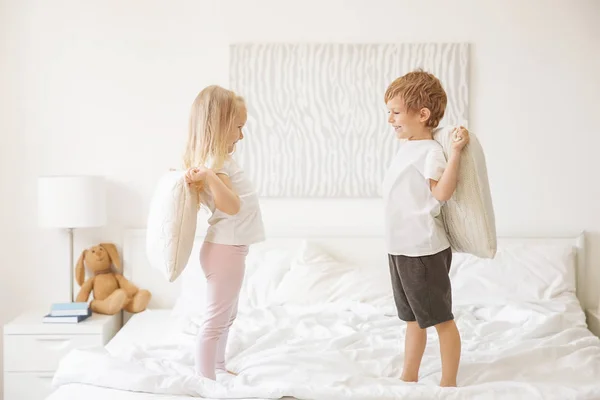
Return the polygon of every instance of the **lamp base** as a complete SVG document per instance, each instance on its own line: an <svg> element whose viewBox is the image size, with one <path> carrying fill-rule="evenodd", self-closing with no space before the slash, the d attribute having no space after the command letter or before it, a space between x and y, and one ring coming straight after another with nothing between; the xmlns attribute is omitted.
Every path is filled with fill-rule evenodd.
<svg viewBox="0 0 600 400"><path fill-rule="evenodd" d="M74 302L74 272L75 274L74 267L74 256L73 252L74 246L73 228L67 228L69 239L69 270L68 268L69 274L69 302Z"/></svg>

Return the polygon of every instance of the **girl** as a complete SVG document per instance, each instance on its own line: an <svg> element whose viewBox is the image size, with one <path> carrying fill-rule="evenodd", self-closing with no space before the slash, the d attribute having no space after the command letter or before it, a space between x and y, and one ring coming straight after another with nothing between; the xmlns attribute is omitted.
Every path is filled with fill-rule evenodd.
<svg viewBox="0 0 600 400"><path fill-rule="evenodd" d="M207 280L207 297L205 319L197 338L195 361L196 372L203 377L216 380L216 373L227 372L224 359L229 329L237 314L238 299L245 271L245 260L249 245L264 240L265 234L257 195L242 169L231 157L237 142L244 138L242 129L246 122L247 112L243 99L231 91L215 85L207 87L198 94L192 106L187 146L184 157L187 182L197 189L200 200L211 212L208 229L200 254L200 262Z"/></svg>

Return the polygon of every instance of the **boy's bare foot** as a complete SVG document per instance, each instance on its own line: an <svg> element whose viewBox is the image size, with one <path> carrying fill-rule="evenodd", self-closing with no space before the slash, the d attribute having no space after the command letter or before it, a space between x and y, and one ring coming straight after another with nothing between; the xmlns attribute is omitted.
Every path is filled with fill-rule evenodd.
<svg viewBox="0 0 600 400"><path fill-rule="evenodd" d="M442 381L441 383L440 381L440 387L457 387L457 385L455 381L453 382L446 382Z"/></svg>

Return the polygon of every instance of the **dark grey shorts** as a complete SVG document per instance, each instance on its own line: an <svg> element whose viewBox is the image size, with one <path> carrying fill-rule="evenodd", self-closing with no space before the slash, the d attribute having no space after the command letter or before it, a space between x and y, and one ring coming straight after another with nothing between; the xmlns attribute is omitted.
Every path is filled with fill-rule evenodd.
<svg viewBox="0 0 600 400"><path fill-rule="evenodd" d="M417 321L420 327L424 329L453 319L452 306L451 286L449 274L452 258L452 253L450 247L437 254L419 257L411 257L396 255L388 255L394 297L399 318L404 321Z"/></svg>

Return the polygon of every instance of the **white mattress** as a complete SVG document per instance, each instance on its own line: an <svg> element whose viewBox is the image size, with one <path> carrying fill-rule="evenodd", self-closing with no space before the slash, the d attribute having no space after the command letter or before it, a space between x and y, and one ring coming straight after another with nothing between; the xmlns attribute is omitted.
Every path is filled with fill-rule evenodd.
<svg viewBox="0 0 600 400"><path fill-rule="evenodd" d="M178 334L177 323L171 316L171 310L158 309L160 310L147 310L141 313L132 315L131 317L119 331L115 336L106 346L107 350L112 353L117 353L126 349L133 344L140 344L159 343L166 338L171 337Z"/></svg>

